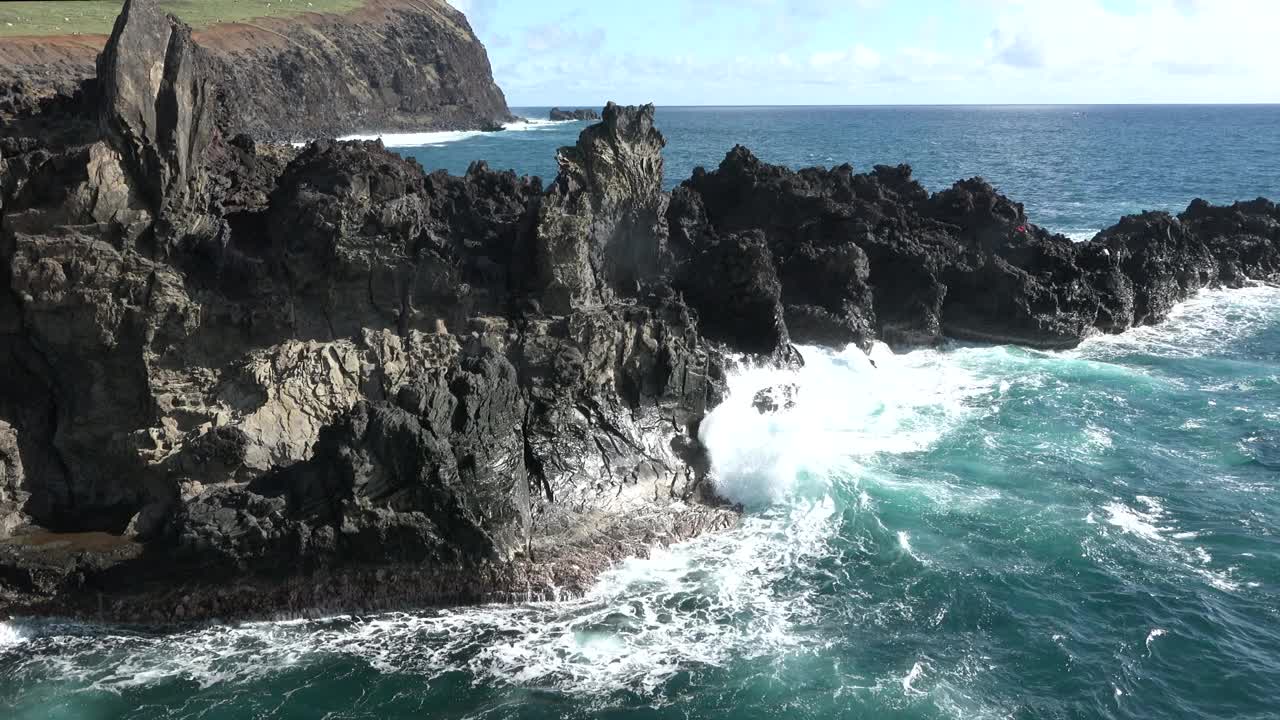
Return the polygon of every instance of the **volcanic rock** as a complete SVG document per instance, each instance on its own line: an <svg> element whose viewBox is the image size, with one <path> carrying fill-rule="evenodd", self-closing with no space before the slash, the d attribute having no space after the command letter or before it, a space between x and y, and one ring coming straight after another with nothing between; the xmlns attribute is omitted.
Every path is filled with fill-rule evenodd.
<svg viewBox="0 0 1280 720"><path fill-rule="evenodd" d="M298 150L233 132L245 123L211 105L240 93L182 27L142 0L126 3L96 80L75 94L10 103L20 115L0 128L0 597L4 611L161 622L573 596L614 562L666 543L733 526L739 512L716 497L711 461L698 439L701 421L724 399L727 362L783 366L801 361L790 343L910 347L955 338L1053 348L1165 318L1175 303L1204 287L1280 280L1280 210L1264 199L1219 208L1197 199L1179 216L1153 212L1125 218L1087 243L1074 243L1031 224L1023 208L976 177L931 195L901 166L791 170L762 162L741 146L667 195L654 108L614 106L559 155L560 173L550 185L474 163L462 177L433 173L373 142L318 141ZM785 381L752 398L760 412L784 411L795 399Z"/></svg>
<svg viewBox="0 0 1280 720"><path fill-rule="evenodd" d="M362 0L358 7L342 13L312 12L212 25L191 34L216 68L220 89L214 100L227 134L249 133L258 139L284 141L377 132L497 128L513 119L500 88L494 83L487 53L462 13L443 0ZM95 59L109 39L103 36L73 35L60 37L6 38L0 40L0 115L32 107L42 99L69 94L95 75ZM150 42L165 42L164 20L158 17Z"/></svg>
<svg viewBox="0 0 1280 720"><path fill-rule="evenodd" d="M563 110L557 107L550 110L549 119L553 121L598 121L602 118L599 113L593 109L585 109Z"/></svg>

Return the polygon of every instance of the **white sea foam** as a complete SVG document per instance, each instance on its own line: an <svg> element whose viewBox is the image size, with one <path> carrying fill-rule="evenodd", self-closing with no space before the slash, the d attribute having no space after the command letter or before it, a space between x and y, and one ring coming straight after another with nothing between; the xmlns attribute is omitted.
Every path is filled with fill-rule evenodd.
<svg viewBox="0 0 1280 720"><path fill-rule="evenodd" d="M1155 628L1150 631L1145 641L1145 645L1149 655L1151 654L1153 642L1158 638L1167 634L1166 630L1159 628Z"/></svg>
<svg viewBox="0 0 1280 720"><path fill-rule="evenodd" d="M203 687L256 680L336 653L358 659L383 672L419 674L431 679L450 672L465 672L488 684L551 688L599 698L622 688L649 694L678 672L759 657L783 657L818 640L796 632L796 625L813 621L817 615L805 592L783 590L782 578L825 557L839 516L831 499L825 499L746 519L740 528L622 563L602 577L587 597L567 602L470 608L432 613L396 613L367 618L342 617L319 621L269 622L204 628L166 637L75 634L72 628L49 629L60 638L57 652L43 655L34 671L113 693L170 679L191 682Z"/></svg>
<svg viewBox="0 0 1280 720"><path fill-rule="evenodd" d="M701 438L710 451L717 477L717 490L730 499L750 507L760 507L798 497L823 496L832 477L853 475L865 460L878 455L914 452L927 448L968 415L985 404L978 399L994 392L995 381L977 376L942 352L923 350L896 356L887 346L877 345L869 356L853 346L842 352L802 347L806 363L799 371L758 368L744 370L729 377L729 396L703 423ZM790 384L796 386L795 407L762 416L751 404L758 390Z"/></svg>
<svg viewBox="0 0 1280 720"><path fill-rule="evenodd" d="M23 643L26 639L25 634L11 623L7 622L0 622L0 651Z"/></svg>
<svg viewBox="0 0 1280 720"><path fill-rule="evenodd" d="M1143 512L1129 507L1120 502L1116 501L1105 504L1104 509L1107 513L1107 522L1127 533L1141 537L1148 540L1157 541L1162 539L1161 533L1171 529L1157 525L1162 515L1158 512Z"/></svg>
<svg viewBox="0 0 1280 720"><path fill-rule="evenodd" d="M411 147L437 147L485 135L500 137L502 133L492 133L484 131L436 131L432 132L388 133L350 135L338 139L345 141L354 141L381 140L387 148ZM572 124L579 121L558 121L531 119L522 119L503 125L503 133L511 133L545 130L567 124Z"/></svg>
<svg viewBox="0 0 1280 720"><path fill-rule="evenodd" d="M1103 508L1107 515L1107 523L1127 535L1139 538L1149 544L1141 552L1148 553L1155 549L1157 557L1188 575L1198 576L1214 588L1227 592L1233 592L1239 589L1239 583L1230 577L1235 568L1228 568L1224 571L1212 568L1212 556L1202 547L1184 545L1182 541L1195 539L1198 533L1179 530L1169 517L1160 499L1139 494L1134 500L1146 509L1136 509L1116 499L1105 504ZM1090 513L1085 522L1090 522L1094 514Z"/></svg>
<svg viewBox="0 0 1280 720"><path fill-rule="evenodd" d="M1090 240L1096 236L1099 231L1094 229L1087 229L1083 230L1073 229L1074 230L1063 231L1062 234L1074 242L1085 242Z"/></svg>
<svg viewBox="0 0 1280 720"><path fill-rule="evenodd" d="M923 695L924 693L911 687L924 674L924 665L920 662L916 662L907 675L903 677L902 682L903 693L907 695Z"/></svg>
<svg viewBox="0 0 1280 720"><path fill-rule="evenodd" d="M1158 325L1135 328L1116 335L1096 335L1086 339L1077 349L1061 353L1065 357L1082 357L1092 359L1107 359L1121 354L1138 353L1167 357L1197 357L1228 345L1234 340L1247 337L1274 322L1275 309L1280 302L1280 287L1260 284L1238 289L1205 290L1174 307L1165 322Z"/></svg>

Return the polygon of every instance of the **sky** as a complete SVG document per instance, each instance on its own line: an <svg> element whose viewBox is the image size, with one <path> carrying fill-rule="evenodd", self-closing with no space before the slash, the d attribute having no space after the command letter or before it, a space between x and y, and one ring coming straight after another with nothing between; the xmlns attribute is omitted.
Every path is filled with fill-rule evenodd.
<svg viewBox="0 0 1280 720"><path fill-rule="evenodd" d="M618 0L447 0L465 13L489 53L496 79L514 108L556 105L601 106L607 101L677 105L1080 103L1280 103L1280 0Z"/></svg>

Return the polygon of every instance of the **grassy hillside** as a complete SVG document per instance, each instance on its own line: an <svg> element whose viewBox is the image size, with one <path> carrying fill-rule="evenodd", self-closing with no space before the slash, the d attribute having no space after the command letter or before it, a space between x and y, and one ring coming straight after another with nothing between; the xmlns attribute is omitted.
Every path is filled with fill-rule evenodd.
<svg viewBox="0 0 1280 720"><path fill-rule="evenodd" d="M109 34L124 0L79 0L75 1L24 1L0 3L0 37L87 34ZM266 17L285 17L306 12L345 12L361 6L363 0L161 0L160 5L197 29L222 22L241 21Z"/></svg>

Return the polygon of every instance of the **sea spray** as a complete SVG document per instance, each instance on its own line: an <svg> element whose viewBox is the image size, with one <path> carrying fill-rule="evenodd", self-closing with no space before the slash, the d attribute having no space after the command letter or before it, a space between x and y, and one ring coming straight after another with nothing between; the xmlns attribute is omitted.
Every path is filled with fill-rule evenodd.
<svg viewBox="0 0 1280 720"><path fill-rule="evenodd" d="M118 716L146 706L167 717L212 716L233 707L242 716L303 716L319 702L365 707L378 716L413 716L440 705L471 717L589 717L633 711L656 717L769 716L960 718L1077 715L1083 717L1222 717L1223 706L1273 707L1280 643L1274 624L1275 570L1268 549L1276 523L1275 472L1241 452L1241 443L1274 427L1280 396L1275 367L1280 289L1205 293L1177 309L1164 330L1089 339L1076 350L1048 353L1001 347L956 346L907 353L803 350L807 365L798 371L746 370L730 378L730 397L708 417L705 432L721 491L749 505L742 526L617 564L582 598L566 602L196 628L172 634L19 620L0 626L0 672L18 685L0 685L0 713L41 717L55 698L81 717ZM764 416L750 404L757 389L794 383L796 405Z"/></svg>
<svg viewBox="0 0 1280 720"><path fill-rule="evenodd" d="M798 498L813 498L825 495L833 478L854 477L864 461L879 454L899 454L923 450L968 414L982 407L979 398L992 392L996 384L948 360L947 354L932 349L897 355L880 343L868 354L853 346L839 352L810 347L800 348L806 364L800 369L747 367L729 377L729 397L704 420L701 438L711 454L717 489L724 497L754 509ZM757 392L779 386L793 386L794 406L773 412L761 412L752 405Z"/></svg>
<svg viewBox="0 0 1280 720"><path fill-rule="evenodd" d="M515 133L546 130L569 124L577 124L579 121L557 121L533 119L522 119L503 124L501 132L476 130L365 134L345 136L338 139L344 141L362 141L381 140L387 148L441 147L448 144L482 136L494 136L503 133Z"/></svg>

